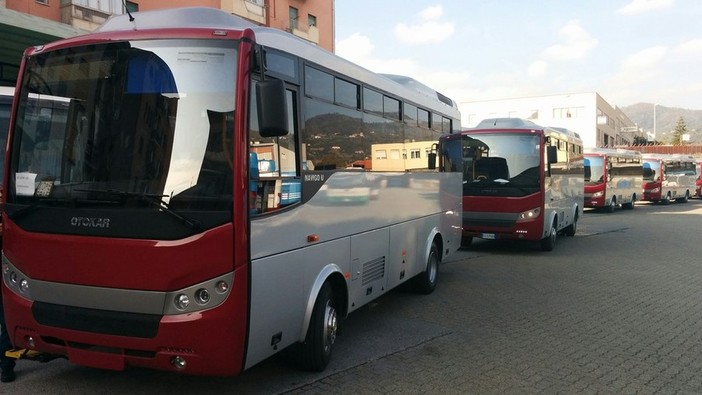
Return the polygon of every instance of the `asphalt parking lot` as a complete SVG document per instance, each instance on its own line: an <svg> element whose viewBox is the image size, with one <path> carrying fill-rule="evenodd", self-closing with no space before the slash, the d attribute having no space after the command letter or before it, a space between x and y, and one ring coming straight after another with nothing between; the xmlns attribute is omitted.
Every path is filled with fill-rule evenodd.
<svg viewBox="0 0 702 395"><path fill-rule="evenodd" d="M268 360L235 378L190 377L139 369L116 372L79 367L60 359L46 364L21 360L16 383L0 385L0 392L16 394L55 393L151 394L156 393L317 393L364 394L368 393L585 394L702 394L702 248L698 231L702 222L702 201L694 200L686 204L659 205L641 204L634 210L619 210L612 214L586 212L575 237L560 237L553 252L542 252L537 246L477 240L472 248L460 251L442 265L438 289L430 296L393 291L349 316L328 369L321 373L299 372L282 355Z"/></svg>

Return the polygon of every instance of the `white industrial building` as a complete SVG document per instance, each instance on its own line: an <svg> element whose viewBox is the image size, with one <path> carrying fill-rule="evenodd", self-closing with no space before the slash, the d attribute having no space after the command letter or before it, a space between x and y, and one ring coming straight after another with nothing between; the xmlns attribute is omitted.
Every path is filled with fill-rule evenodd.
<svg viewBox="0 0 702 395"><path fill-rule="evenodd" d="M475 127L482 119L505 117L527 119L541 126L560 127L569 129L579 134L585 147L613 147L623 145L627 146L633 144L635 136L646 137L645 133L617 107L609 104L597 92L588 92L543 96L506 99L472 102L464 102L459 104L462 116L462 124L464 128Z"/></svg>

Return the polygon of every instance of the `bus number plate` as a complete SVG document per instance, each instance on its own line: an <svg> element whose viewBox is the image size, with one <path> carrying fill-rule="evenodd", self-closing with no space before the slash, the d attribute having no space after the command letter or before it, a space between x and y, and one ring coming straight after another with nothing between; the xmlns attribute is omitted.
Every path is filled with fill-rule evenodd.
<svg viewBox="0 0 702 395"><path fill-rule="evenodd" d="M492 233L482 233L481 236L482 239L493 240L497 239L496 238L496 234Z"/></svg>

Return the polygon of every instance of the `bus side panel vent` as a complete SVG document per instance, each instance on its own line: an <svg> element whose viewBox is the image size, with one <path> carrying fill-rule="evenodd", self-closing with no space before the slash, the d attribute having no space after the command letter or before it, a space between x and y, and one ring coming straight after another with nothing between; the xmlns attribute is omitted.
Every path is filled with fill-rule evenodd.
<svg viewBox="0 0 702 395"><path fill-rule="evenodd" d="M385 271L385 264L386 260L385 256L363 263L363 270L362 285L364 286L384 277Z"/></svg>

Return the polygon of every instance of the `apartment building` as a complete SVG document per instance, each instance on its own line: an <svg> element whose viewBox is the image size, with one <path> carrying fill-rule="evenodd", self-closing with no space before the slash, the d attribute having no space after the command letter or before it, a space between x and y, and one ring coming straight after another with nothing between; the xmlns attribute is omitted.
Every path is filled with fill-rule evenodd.
<svg viewBox="0 0 702 395"><path fill-rule="evenodd" d="M594 91L584 93L572 93L544 96L516 98L459 103L462 116L463 127L475 127L482 119L501 117L524 118L542 126L561 127L579 133L586 147L613 147L623 145L632 145L635 137L645 138L646 134L617 107L610 104Z"/></svg>
<svg viewBox="0 0 702 395"><path fill-rule="evenodd" d="M0 73L0 85L14 85L22 52L27 47L81 34L94 30L113 14L181 7L206 7L217 8L242 17L256 24L268 26L287 31L332 52L334 51L334 0L0 0Z"/></svg>

